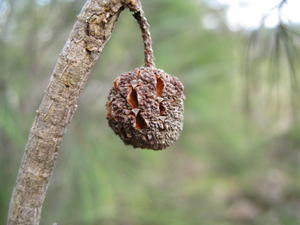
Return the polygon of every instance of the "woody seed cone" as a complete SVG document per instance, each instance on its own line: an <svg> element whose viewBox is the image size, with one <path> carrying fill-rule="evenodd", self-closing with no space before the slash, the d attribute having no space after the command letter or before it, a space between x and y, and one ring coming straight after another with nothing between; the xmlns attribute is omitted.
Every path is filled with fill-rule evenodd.
<svg viewBox="0 0 300 225"><path fill-rule="evenodd" d="M122 139L125 144L129 144L135 147L157 150L163 149L173 144L178 138L182 130L183 126L184 96L182 83L177 78L170 75L161 70L151 67L139 67L128 73L124 73L114 80L113 85L110 91L106 105L108 122L110 126L114 131Z"/></svg>

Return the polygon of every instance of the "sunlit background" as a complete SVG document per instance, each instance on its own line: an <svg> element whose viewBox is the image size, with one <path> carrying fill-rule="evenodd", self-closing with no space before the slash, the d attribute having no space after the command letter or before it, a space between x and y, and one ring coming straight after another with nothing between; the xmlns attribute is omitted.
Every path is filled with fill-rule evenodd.
<svg viewBox="0 0 300 225"><path fill-rule="evenodd" d="M294 51L299 45L300 3L296 0L289 0L278 10L279 1L268 0L142 0L144 10L151 25L157 67L180 78L184 84L186 97L184 130L179 141L166 151L158 152L135 149L124 145L108 126L105 117L105 100L113 80L118 75L143 64L143 48L138 27L128 11L122 13L113 34L92 74L81 98L78 110L63 142L43 210L41 224L76 225L228 225L300 225L300 136L298 100L297 96L299 59ZM5 224L10 197L31 124L57 58L85 0L0 0L0 224ZM287 45L286 39L286 30L294 43Z"/></svg>
<svg viewBox="0 0 300 225"><path fill-rule="evenodd" d="M223 0L204 0L208 5L215 8L226 7L226 11L225 13L227 22L231 30L250 29L255 29L261 26L263 17L266 17L264 25L269 28L274 28L279 22L281 16L283 21L293 23L300 23L300 12L299 14L300 2L297 0L289 0L283 5L281 9L281 13L279 13L278 6L282 0Z"/></svg>

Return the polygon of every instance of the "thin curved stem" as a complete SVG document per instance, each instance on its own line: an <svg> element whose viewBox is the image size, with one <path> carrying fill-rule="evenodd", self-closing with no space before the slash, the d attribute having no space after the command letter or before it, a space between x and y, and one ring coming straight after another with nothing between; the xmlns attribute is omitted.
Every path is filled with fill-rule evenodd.
<svg viewBox="0 0 300 225"><path fill-rule="evenodd" d="M144 63L146 67L155 67L153 49L152 44L152 40L150 30L150 26L147 20L140 4L128 4L127 7L133 12L133 16L137 21L139 25L142 35L142 37L144 45Z"/></svg>

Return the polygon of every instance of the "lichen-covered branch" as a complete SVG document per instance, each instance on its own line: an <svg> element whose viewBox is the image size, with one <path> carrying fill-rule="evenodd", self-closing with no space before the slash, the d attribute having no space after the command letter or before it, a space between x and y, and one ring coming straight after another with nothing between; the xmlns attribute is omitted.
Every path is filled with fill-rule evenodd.
<svg viewBox="0 0 300 225"><path fill-rule="evenodd" d="M128 0L88 0L84 6L58 59L49 84L38 110L26 144L25 151L18 174L16 185L13 192L10 205L7 225L38 225L40 220L42 207L51 175L58 155L58 149L64 135L66 127L70 122L76 110L79 96L86 83L89 73L96 62L105 44L111 36L113 27L120 13L127 4L138 4L138 1Z"/></svg>

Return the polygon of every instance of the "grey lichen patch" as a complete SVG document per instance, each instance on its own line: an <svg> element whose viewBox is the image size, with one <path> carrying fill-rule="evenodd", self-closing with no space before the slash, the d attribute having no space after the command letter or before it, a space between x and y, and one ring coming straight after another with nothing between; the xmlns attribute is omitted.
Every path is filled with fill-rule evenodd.
<svg viewBox="0 0 300 225"><path fill-rule="evenodd" d="M86 49L90 52L99 52L103 41L99 39L97 39L93 37L87 37L85 41L86 41Z"/></svg>
<svg viewBox="0 0 300 225"><path fill-rule="evenodd" d="M178 138L182 130L183 126L184 96L183 90L184 88L181 82L177 78L170 75L161 70L151 67L140 67L130 72L122 74L114 80L108 99L106 106L108 123L117 135L119 135L125 144L129 144L135 147L157 150L163 149L173 144Z"/></svg>
<svg viewBox="0 0 300 225"><path fill-rule="evenodd" d="M111 22L116 20L115 19L124 8L122 5L117 4L111 4L111 2L104 2L103 7L99 10L92 11L88 18L85 22L85 34L84 41L85 45L84 48L86 52L90 55L92 59L96 59L97 54L102 51L103 45L109 38L114 24Z"/></svg>
<svg viewBox="0 0 300 225"><path fill-rule="evenodd" d="M88 35L91 36L95 37L100 38L103 32L101 29L103 27L104 21L102 20L106 19L102 17L104 16L100 14L101 15L93 14L89 19L87 25L88 23L87 32L88 30Z"/></svg>

